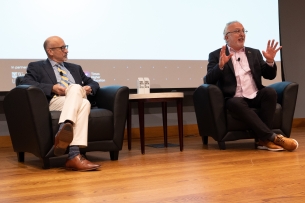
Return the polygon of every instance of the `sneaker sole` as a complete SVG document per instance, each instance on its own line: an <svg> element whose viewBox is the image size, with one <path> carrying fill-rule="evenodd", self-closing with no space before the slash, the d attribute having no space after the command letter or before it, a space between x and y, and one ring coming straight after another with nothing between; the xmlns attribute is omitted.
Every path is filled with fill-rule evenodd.
<svg viewBox="0 0 305 203"><path fill-rule="evenodd" d="M274 152L278 151L282 151L285 149L283 148L279 149L275 149L269 148L265 146L257 146L257 149L263 150L274 151Z"/></svg>
<svg viewBox="0 0 305 203"><path fill-rule="evenodd" d="M59 141L58 143L54 148L54 152L55 156L59 156L65 154L67 147L69 146L73 139L73 126L70 124L65 124L61 130L58 134L57 136L60 136L58 137Z"/></svg>

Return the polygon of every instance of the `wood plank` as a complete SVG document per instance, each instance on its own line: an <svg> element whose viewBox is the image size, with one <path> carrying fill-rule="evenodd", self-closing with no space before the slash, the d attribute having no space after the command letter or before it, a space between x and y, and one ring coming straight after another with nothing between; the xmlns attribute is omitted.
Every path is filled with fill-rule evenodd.
<svg viewBox="0 0 305 203"><path fill-rule="evenodd" d="M293 120L293 124L291 125L295 128L300 127L305 127L305 118L294 118Z"/></svg>
<svg viewBox="0 0 305 203"><path fill-rule="evenodd" d="M9 135L5 136L0 136L0 148L3 147L11 147L12 145L11 140Z"/></svg>
<svg viewBox="0 0 305 203"><path fill-rule="evenodd" d="M163 137L163 126L156 126L152 127L145 127L145 138L162 137ZM197 124L193 124L191 125L184 125L183 128L183 132L184 136L195 135L199 135L198 127ZM168 136L174 136L178 137L178 126L169 126L167 127L168 131ZM139 128L132 128L131 130L132 138L140 138L140 132ZM124 138L127 139L127 130L125 130L125 133Z"/></svg>
<svg viewBox="0 0 305 203"><path fill-rule="evenodd" d="M67 171L62 168L67 156L51 159L51 169L47 170L40 169L40 159L26 152L25 163L18 163L17 158L11 147L0 147L0 202L112 202L191 202L272 202L292 202L296 203L305 201L305 194L304 190L305 184L304 166L305 160L305 127L301 128L293 128L292 137L298 140L300 145L295 152L273 152L254 149L253 140L243 140L227 142L227 150L219 150L216 142L210 138L207 146L202 145L201 137L197 135L185 136L184 141L185 145L183 153L179 151L179 147L159 148L146 147L146 155L141 155L139 139L132 139L132 151L127 151L127 139L124 143L123 149L120 153L118 161L109 161L109 153L103 152L91 152L87 154L89 159L96 163L102 164L101 170L89 172L79 172ZM160 136L147 139L146 144L163 143L163 138ZM177 135L169 137L169 142L178 144Z"/></svg>
<svg viewBox="0 0 305 203"><path fill-rule="evenodd" d="M155 126L153 127L145 127L145 138L163 137L163 127L161 126ZM184 136L188 136L199 135L198 127L197 124L192 124L188 125L184 125L183 128ZM0 147L8 147L12 146L11 141L8 134L8 136L0 136ZM293 125L292 123L293 128L304 127L305 127L305 118L295 118L293 121ZM176 137L178 134L178 127L176 126L168 126L168 136L172 136ZM140 138L140 133L139 128L132 128L132 138ZM124 138L127 139L127 132L125 129L125 133Z"/></svg>

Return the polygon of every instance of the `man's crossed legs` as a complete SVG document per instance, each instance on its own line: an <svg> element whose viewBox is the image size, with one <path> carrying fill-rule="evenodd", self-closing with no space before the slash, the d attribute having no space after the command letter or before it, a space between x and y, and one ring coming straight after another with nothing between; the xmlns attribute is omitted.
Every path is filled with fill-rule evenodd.
<svg viewBox="0 0 305 203"><path fill-rule="evenodd" d="M236 97L230 98L226 100L226 107L230 112L233 116L241 120L247 124L254 132L257 136L259 140L258 145L258 149L266 149L272 151L279 151L284 150L292 151L298 148L298 143L295 139L287 138L279 134L275 134L272 130L272 124L276 107L277 94L273 88L266 87L258 91L257 96L253 99L249 99L240 97ZM260 115L258 115L250 108L260 108Z"/></svg>
<svg viewBox="0 0 305 203"><path fill-rule="evenodd" d="M65 165L68 170L84 171L100 169L100 165L94 164L89 161L84 157L80 153L79 147L87 147L88 131L88 119L90 111L91 106L89 102L86 97L86 93L81 86L76 84L71 84L66 90L66 96L58 96L53 98L50 102L49 107L50 111L61 111L59 122L60 126L58 133L56 135L54 145L54 154L57 156L63 155L68 147L69 145L69 151L68 158Z"/></svg>

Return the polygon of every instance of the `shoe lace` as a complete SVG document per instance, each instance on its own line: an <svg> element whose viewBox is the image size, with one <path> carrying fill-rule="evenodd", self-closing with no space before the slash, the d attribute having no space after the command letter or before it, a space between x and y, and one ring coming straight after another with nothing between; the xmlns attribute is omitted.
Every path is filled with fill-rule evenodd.
<svg viewBox="0 0 305 203"><path fill-rule="evenodd" d="M277 136L276 138L276 142L282 143L286 142L285 141L282 136Z"/></svg>
<svg viewBox="0 0 305 203"><path fill-rule="evenodd" d="M85 155L80 154L80 160L82 161L87 159L83 156Z"/></svg>

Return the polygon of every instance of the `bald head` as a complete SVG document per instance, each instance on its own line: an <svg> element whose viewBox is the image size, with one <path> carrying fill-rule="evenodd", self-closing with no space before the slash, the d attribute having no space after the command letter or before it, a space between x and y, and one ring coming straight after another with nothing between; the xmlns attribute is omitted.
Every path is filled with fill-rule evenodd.
<svg viewBox="0 0 305 203"><path fill-rule="evenodd" d="M62 43L63 41L63 39L57 36L50 36L52 37L48 37L45 41L43 45L44 48L47 53L47 49L50 48L54 47L55 46L54 44Z"/></svg>
<svg viewBox="0 0 305 203"><path fill-rule="evenodd" d="M43 46L48 57L49 58L54 61L62 63L62 62L67 60L67 56L68 52L66 45L63 39L57 36L51 36L46 39L43 45Z"/></svg>

